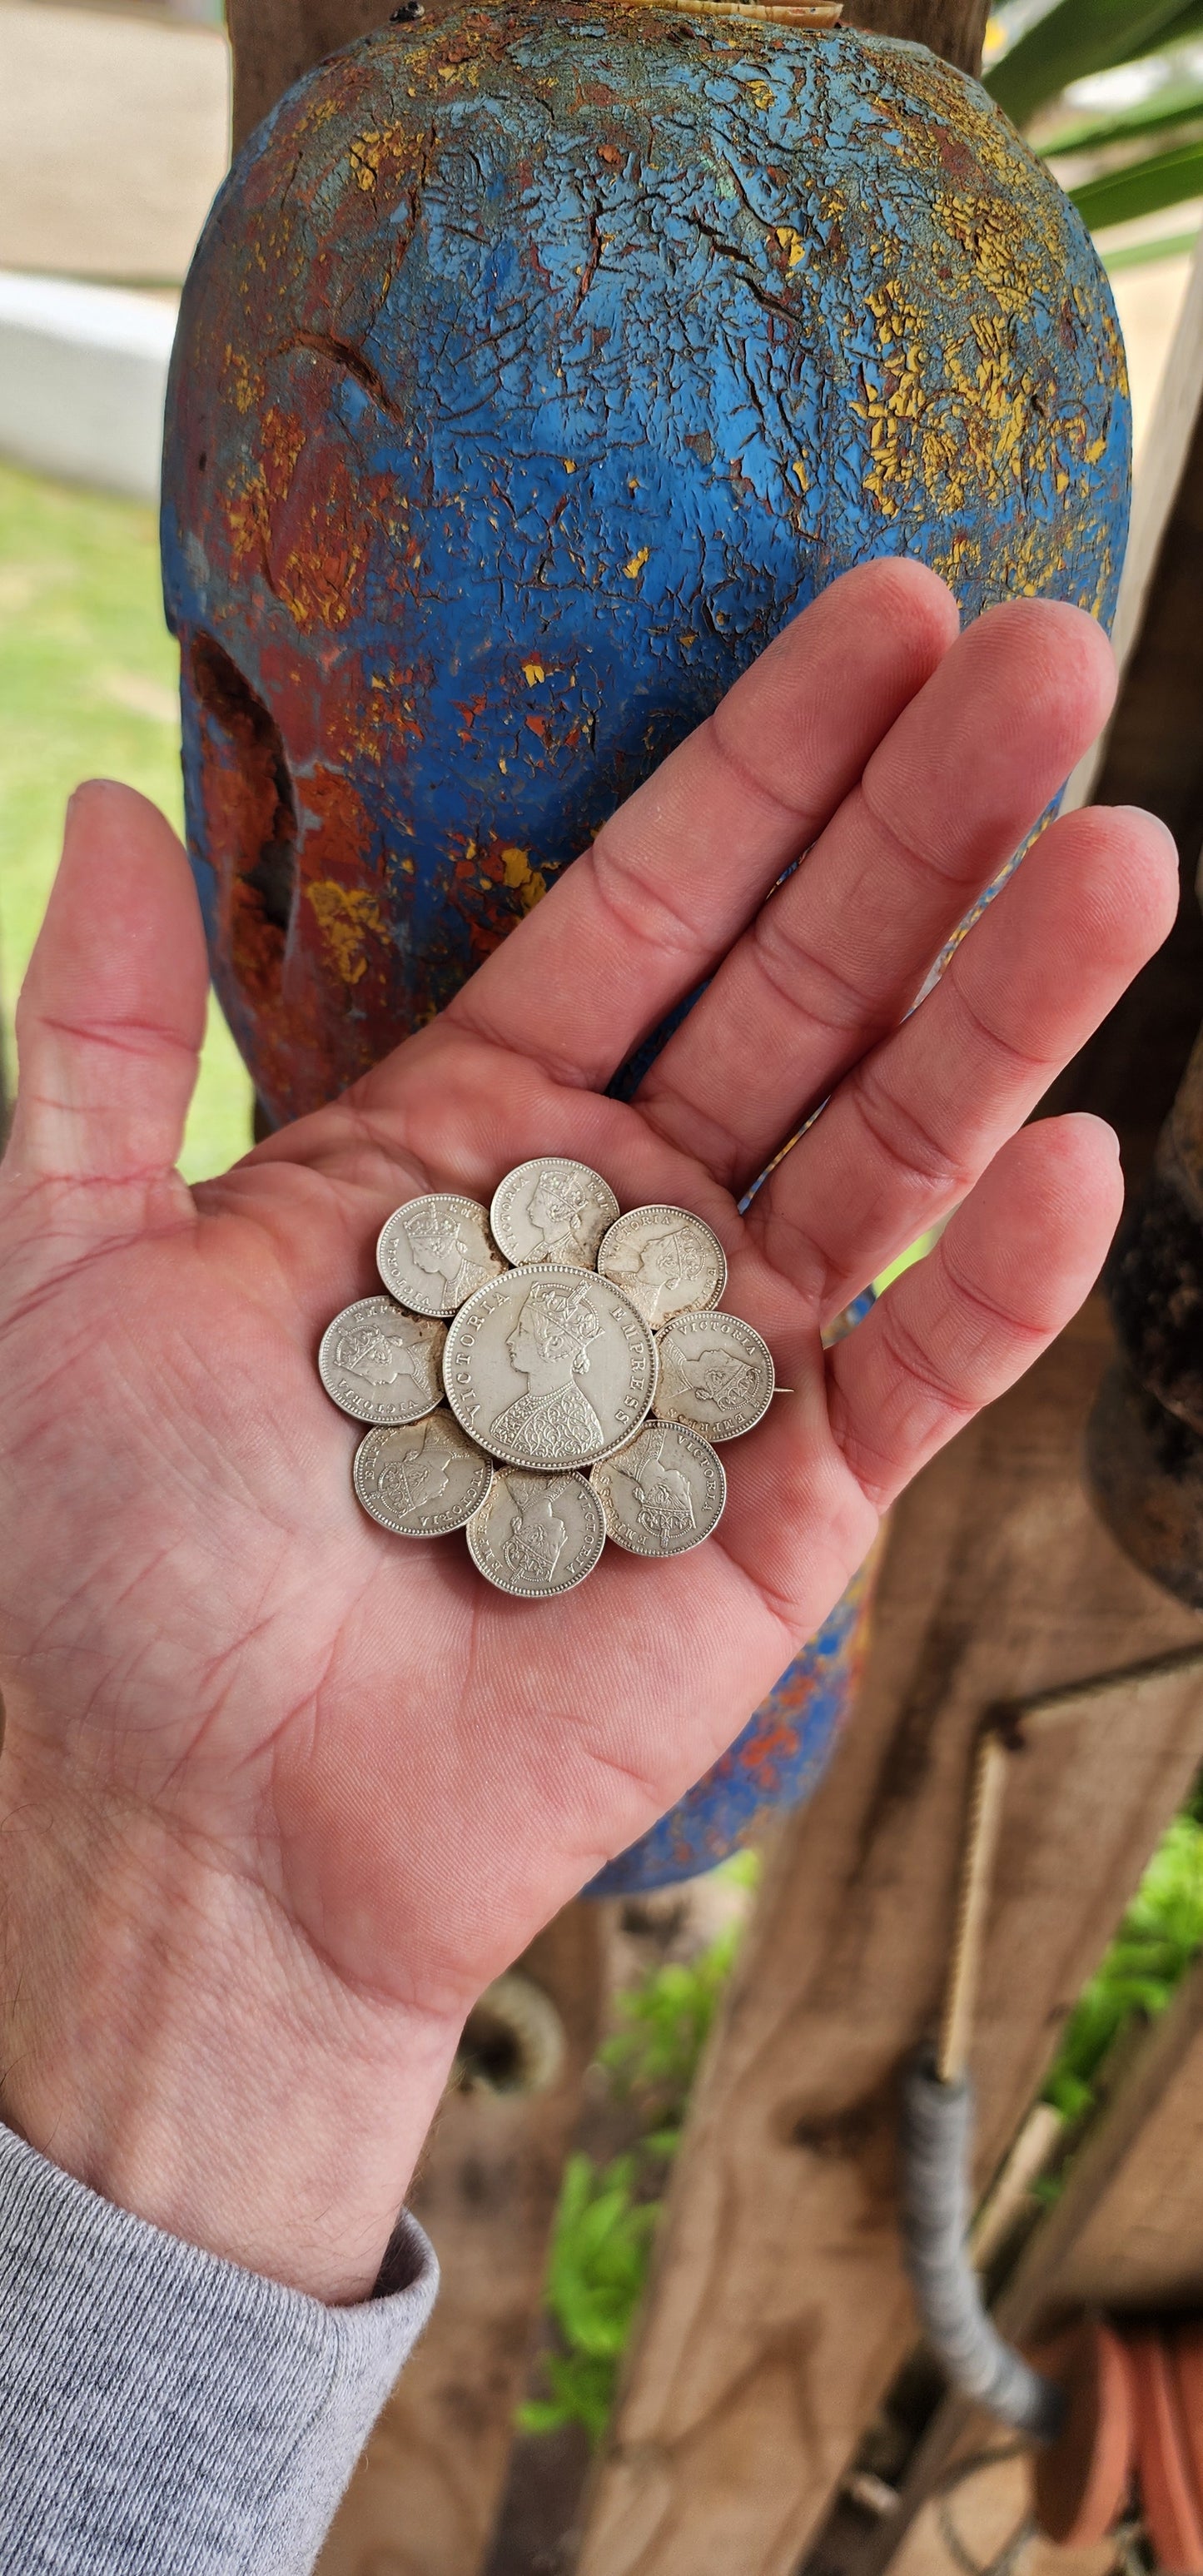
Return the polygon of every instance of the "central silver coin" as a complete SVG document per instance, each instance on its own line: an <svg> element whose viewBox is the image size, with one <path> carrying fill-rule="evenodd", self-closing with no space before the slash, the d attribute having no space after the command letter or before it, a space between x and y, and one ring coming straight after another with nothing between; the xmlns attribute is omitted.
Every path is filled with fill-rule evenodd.
<svg viewBox="0 0 1203 2576"><path fill-rule="evenodd" d="M496 1587L523 1598L549 1598L571 1589L593 1570L602 1552L607 1531L602 1510L589 1484L578 1474L556 1476L501 1468L496 1472L489 1497L466 1528L467 1543L477 1569Z"/></svg>
<svg viewBox="0 0 1203 2576"><path fill-rule="evenodd" d="M368 1433L355 1454L353 1474L355 1492L364 1509L385 1528L400 1536L425 1538L441 1536L463 1528L487 1497L494 1476L491 1463L469 1439L444 1407L420 1422L409 1426L379 1426Z"/></svg>
<svg viewBox="0 0 1203 2576"><path fill-rule="evenodd" d="M627 1297L595 1274L568 1267L531 1267L510 1272L476 1291L453 1320L444 1354L444 1385L448 1404L468 1435L495 1458L512 1465L549 1471L585 1468L630 1440L649 1412L657 1385L657 1353L651 1330Z"/></svg>
<svg viewBox="0 0 1203 2576"><path fill-rule="evenodd" d="M482 1283L506 1267L490 1236L487 1213L480 1203L452 1193L425 1194L402 1205L386 1222L377 1241L377 1265L385 1285L403 1306L425 1316L449 1318Z"/></svg>
<svg viewBox="0 0 1203 2576"><path fill-rule="evenodd" d="M592 1270L602 1238L619 1215L618 1201L607 1183L589 1167L571 1160L547 1157L530 1160L507 1175L494 1194L489 1218L496 1241L511 1262L567 1265Z"/></svg>
<svg viewBox="0 0 1203 2576"><path fill-rule="evenodd" d="M318 1368L326 1391L342 1410L358 1420L376 1424L408 1424L432 1412L442 1402L442 1355L446 1334L443 1323L403 1312L389 1297L377 1296L360 1300L341 1312L326 1329L318 1353Z"/></svg>
<svg viewBox="0 0 1203 2576"><path fill-rule="evenodd" d="M726 1500L726 1478L722 1463L709 1443L682 1424L646 1423L632 1443L592 1469L590 1481L603 1509L608 1537L625 1550L645 1557L664 1558L687 1552L708 1537L720 1521Z"/></svg>
<svg viewBox="0 0 1203 2576"><path fill-rule="evenodd" d="M689 1425L713 1443L735 1439L753 1428L768 1409L774 1390L775 1377L772 1356L760 1335L741 1319L723 1312L679 1317L659 1337L660 1378L655 1405L657 1419Z"/></svg>
<svg viewBox="0 0 1203 2576"><path fill-rule="evenodd" d="M722 1245L708 1226L694 1214L669 1204L635 1208L620 1216L604 1237L597 1256L598 1273L620 1286L656 1330L683 1313L701 1311L718 1306L727 1282L727 1265Z"/></svg>

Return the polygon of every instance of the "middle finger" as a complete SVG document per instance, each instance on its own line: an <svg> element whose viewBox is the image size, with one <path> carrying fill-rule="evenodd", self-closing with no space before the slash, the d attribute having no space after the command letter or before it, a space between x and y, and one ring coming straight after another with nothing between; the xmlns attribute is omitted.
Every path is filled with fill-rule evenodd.
<svg viewBox="0 0 1203 2576"><path fill-rule="evenodd" d="M951 931L1012 854L1104 722L1114 690L1113 660L1103 631L1084 613L1058 603L1023 601L991 610L963 634L897 720L798 869L766 902L643 1081L636 1101L658 1131L696 1155L735 1191L750 1184L780 1144L851 1065L904 1017Z"/></svg>

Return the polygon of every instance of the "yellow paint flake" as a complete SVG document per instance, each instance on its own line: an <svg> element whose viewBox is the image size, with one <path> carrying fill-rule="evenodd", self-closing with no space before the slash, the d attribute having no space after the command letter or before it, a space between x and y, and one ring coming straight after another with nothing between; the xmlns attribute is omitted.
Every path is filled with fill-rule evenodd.
<svg viewBox="0 0 1203 2576"><path fill-rule="evenodd" d="M807 492L810 488L810 482L803 459L797 458L791 462L790 471L796 479L802 492Z"/></svg>
<svg viewBox="0 0 1203 2576"><path fill-rule="evenodd" d="M344 887L333 880L320 880L308 885L307 894L342 981L353 986L367 970L366 938L372 932L384 939L387 935L374 895L364 889ZM412 861L402 863L412 869Z"/></svg>
<svg viewBox="0 0 1203 2576"><path fill-rule="evenodd" d="M498 769L503 775L508 774L507 767L507 763L504 757L498 757Z"/></svg>
<svg viewBox="0 0 1203 2576"><path fill-rule="evenodd" d="M522 666L528 687L532 687L546 679L546 673L543 664L536 659L531 659L524 662Z"/></svg>
<svg viewBox="0 0 1203 2576"><path fill-rule="evenodd" d="M1104 454L1107 442L1105 436L1100 436L1086 445L1084 452L1085 460L1092 464L1098 461Z"/></svg>
<svg viewBox="0 0 1203 2576"><path fill-rule="evenodd" d="M761 79L753 79L745 85L756 107L764 113L773 106L775 94L772 86L768 81Z"/></svg>
<svg viewBox="0 0 1203 2576"><path fill-rule="evenodd" d="M562 461L564 471L569 474L574 473L576 469L575 461L565 457Z"/></svg>
<svg viewBox="0 0 1203 2576"><path fill-rule="evenodd" d="M650 548L646 546L637 551L623 567L624 577L633 580L637 578L650 557Z"/></svg>
<svg viewBox="0 0 1203 2576"><path fill-rule="evenodd" d="M529 849L509 845L501 850L505 886L517 892L523 912L529 912L546 892L546 881L540 872L531 868Z"/></svg>
<svg viewBox="0 0 1203 2576"><path fill-rule="evenodd" d="M776 238L781 247L787 251L787 271L792 272L805 256L805 243L794 227L787 225L780 225L775 228Z"/></svg>

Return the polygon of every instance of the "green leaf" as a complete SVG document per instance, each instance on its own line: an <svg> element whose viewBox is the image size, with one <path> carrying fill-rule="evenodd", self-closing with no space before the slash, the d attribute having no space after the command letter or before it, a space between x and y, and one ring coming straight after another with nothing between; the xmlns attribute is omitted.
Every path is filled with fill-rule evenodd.
<svg viewBox="0 0 1203 2576"><path fill-rule="evenodd" d="M1201 235L1201 227L1197 224L1188 230L1168 235L1159 235L1156 239L1126 244L1105 253L1104 262L1108 274L1185 255L1197 249Z"/></svg>
<svg viewBox="0 0 1203 2576"><path fill-rule="evenodd" d="M1056 0L1056 5L1024 33L987 75L985 86L1001 107L1020 124L1073 81L1131 59L1136 53L1154 49L1178 36L1180 22L1193 12L1194 0Z"/></svg>
<svg viewBox="0 0 1203 2576"><path fill-rule="evenodd" d="M1070 192L1071 198L1088 229L1096 230L1141 217L1203 194L1203 141L1199 141L1140 161L1086 183Z"/></svg>
<svg viewBox="0 0 1203 2576"><path fill-rule="evenodd" d="M1194 79L1169 83L1148 98L1093 117L1078 118L1042 139L1038 148L1043 158L1055 158L1079 151L1099 149L1119 142L1141 138L1203 113L1203 80Z"/></svg>

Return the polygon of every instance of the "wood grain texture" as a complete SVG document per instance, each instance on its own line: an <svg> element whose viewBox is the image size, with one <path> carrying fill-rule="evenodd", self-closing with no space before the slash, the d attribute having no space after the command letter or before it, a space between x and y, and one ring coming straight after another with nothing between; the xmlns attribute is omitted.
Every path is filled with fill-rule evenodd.
<svg viewBox="0 0 1203 2576"><path fill-rule="evenodd" d="M1112 2311L1203 2307L1203 1968L1200 1962L1183 1983L1169 2008L1154 2026L1100 2130L1097 2156L1086 2163L1070 2203L1070 2224L1061 2258L1050 2267L1049 2303L1057 2309L1096 2304Z"/></svg>
<svg viewBox="0 0 1203 2576"><path fill-rule="evenodd" d="M844 23L871 31L924 43L935 53L976 77L980 71L988 0L845 0Z"/></svg>
<svg viewBox="0 0 1203 2576"><path fill-rule="evenodd" d="M1200 1642L1203 1626L1130 1566L1090 1515L1077 1475L1081 1427L1110 1344L1102 1310L1094 1304L1024 1382L930 1466L899 1507L883 1577L867 1682L851 1733L823 1790L786 1832L741 1961L673 2184L646 2319L589 2517L581 2576L788 2576L831 2498L858 2435L916 2335L897 2245L894 2164L895 2084L900 2062L933 2024L946 1964L969 1756L986 1707ZM1050 1729L1017 1764L999 1844L972 2065L978 2096L979 2182L993 2171L1032 2096L1064 2020L1203 1750L1203 1690L1108 1709L1107 1722Z"/></svg>
<svg viewBox="0 0 1203 2576"><path fill-rule="evenodd" d="M318 2576L474 2576L485 2556L508 2464L515 2408L524 2394L552 2216L584 2071L597 2040L605 1914L595 1906L570 1906L534 1943L521 1965L558 2005L568 2042L563 2072L552 2090L528 2099L475 2092L447 2097L410 2202L439 2253L443 2281L432 2322L389 2401L348 2491L319 2562Z"/></svg>

